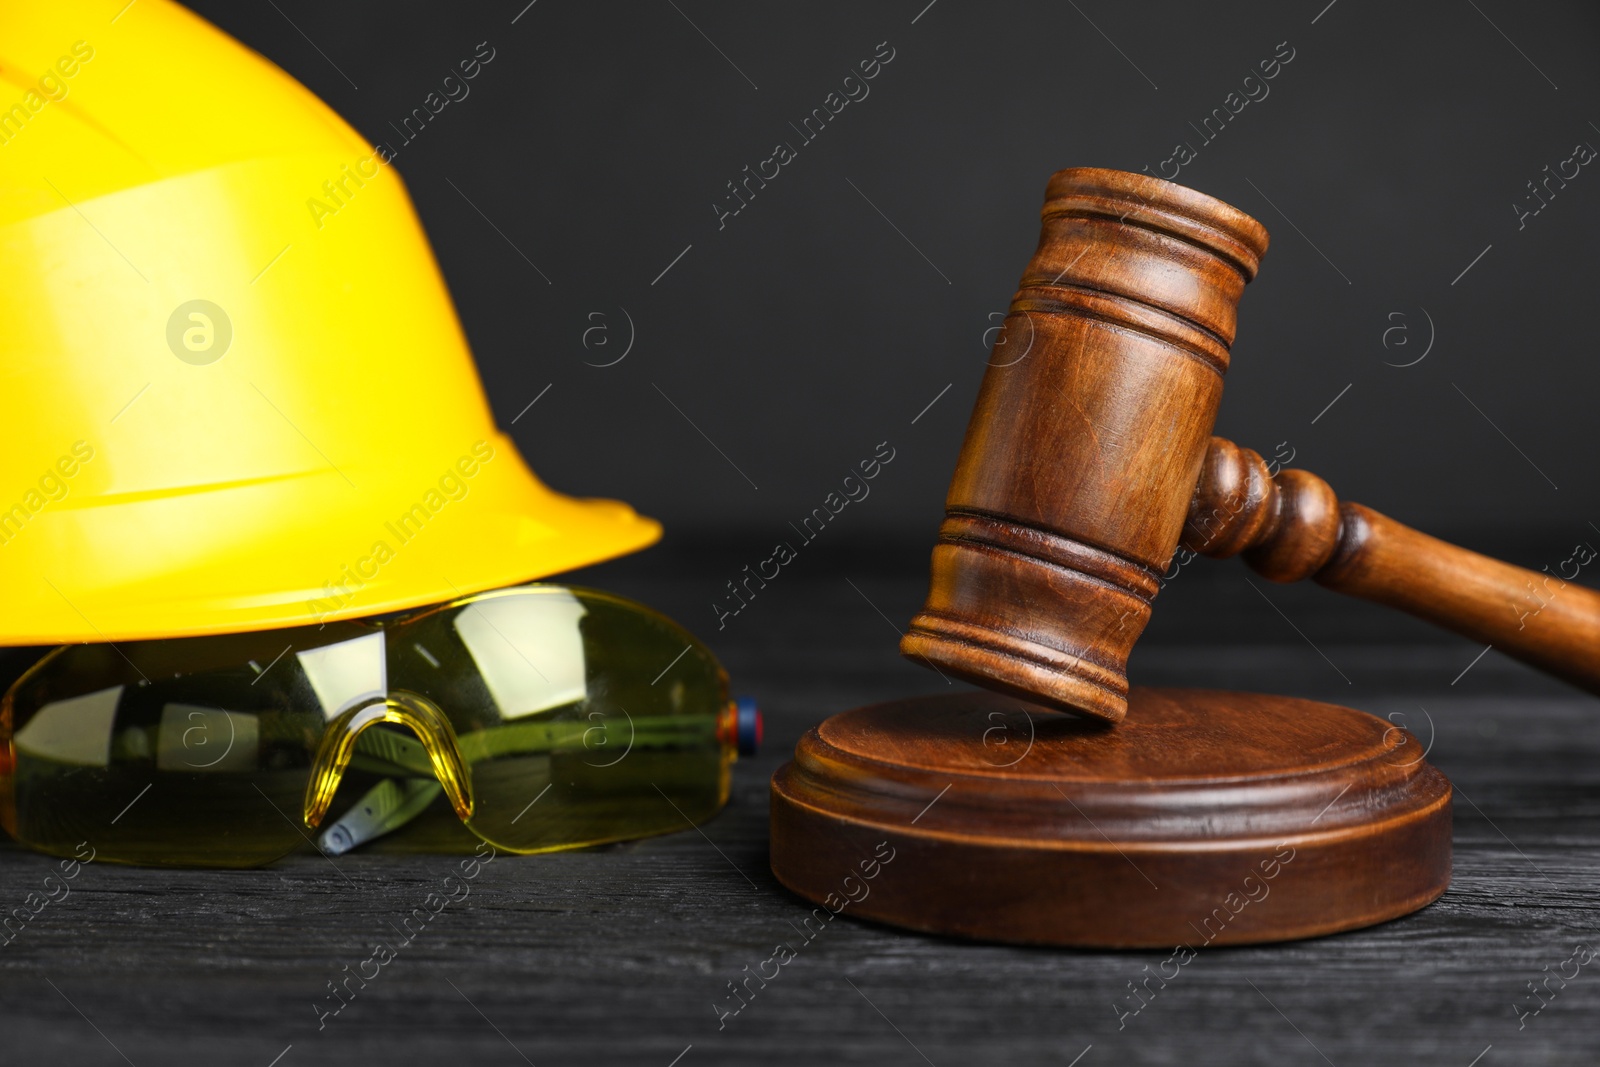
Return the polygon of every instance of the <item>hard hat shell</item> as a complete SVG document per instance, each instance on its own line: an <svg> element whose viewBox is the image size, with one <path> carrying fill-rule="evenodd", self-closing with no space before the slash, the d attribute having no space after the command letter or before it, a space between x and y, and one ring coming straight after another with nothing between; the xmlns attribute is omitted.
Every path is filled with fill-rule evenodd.
<svg viewBox="0 0 1600 1067"><path fill-rule="evenodd" d="M411 607L538 577L638 549L659 538L659 526L620 502L564 497L541 484L494 423L445 286L395 167L288 74L167 0L11 2L0 3L0 397L6 405L0 454L0 645L120 640L281 627Z"/></svg>

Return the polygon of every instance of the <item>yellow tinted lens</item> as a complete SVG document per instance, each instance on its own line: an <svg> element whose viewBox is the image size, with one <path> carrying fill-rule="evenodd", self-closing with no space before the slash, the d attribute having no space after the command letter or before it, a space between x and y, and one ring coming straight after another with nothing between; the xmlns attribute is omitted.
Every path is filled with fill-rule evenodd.
<svg viewBox="0 0 1600 1067"><path fill-rule="evenodd" d="M135 863L251 867L278 858L303 843L300 812L323 717L293 654L274 659L294 637L293 631L219 638L68 647L51 654L15 684L0 708L0 748L12 761L0 814L12 835L29 846L55 854Z"/></svg>
<svg viewBox="0 0 1600 1067"><path fill-rule="evenodd" d="M497 847L523 853L569 848L681 830L710 816L726 801L732 752L717 728L727 703L725 675L709 651L673 621L628 600L591 591L544 585L492 594L411 620L391 633L390 682L396 693L414 691L447 712L471 775L474 805L470 829Z"/></svg>

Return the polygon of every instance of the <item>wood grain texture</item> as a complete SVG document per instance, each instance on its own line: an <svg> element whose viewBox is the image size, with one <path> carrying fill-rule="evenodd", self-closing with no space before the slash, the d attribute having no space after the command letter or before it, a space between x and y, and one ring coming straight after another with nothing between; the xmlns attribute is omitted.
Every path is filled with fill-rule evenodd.
<svg viewBox="0 0 1600 1067"><path fill-rule="evenodd" d="M534 1063L666 1067L692 1044L677 1066L926 1065L911 1043L936 1065L1061 1065L1098 1065L1324 1064L1306 1038L1340 1067L1464 1067L1492 1043L1480 1064L1591 1064L1600 1041L1600 976L1589 967L1520 1031L1511 1007L1528 982L1569 956L1573 942L1600 938L1600 732L1597 703L1492 653L1453 688L1449 683L1479 650L1359 602L1292 585L1269 590L1283 608L1356 683L1347 685L1248 585L1237 563L1194 564L1163 592L1163 609L1134 655L1141 682L1285 691L1406 718L1425 746L1433 737L1416 705L1427 707L1438 730L1428 758L1455 783L1455 878L1439 902L1398 922L1296 944L1205 950L1121 1028L1112 1005L1172 953L1045 950L950 941L837 916L721 1031L713 1007L811 912L767 871L767 781L806 730L840 709L906 694L951 691L938 675L900 659L884 618L910 618L927 589L915 544L825 557L819 544L723 633L707 633L740 690L760 696L769 721L766 754L736 767L733 803L703 829L602 851L494 861L462 907L452 906L322 1033L310 1004L455 866L451 857L352 854L331 865L309 853L256 872L163 871L90 865L67 901L47 907L0 955L3 1063L126 1067L125 1061L48 982L53 982L137 1067L230 1064L265 1067L292 1043L277 1067L362 1063L524 1065L496 1027ZM583 577L694 622L743 547L733 544L699 559L661 548ZM38 887L55 862L0 842L0 899L9 909Z"/></svg>
<svg viewBox="0 0 1600 1067"><path fill-rule="evenodd" d="M1240 554L1264 576L1283 583L1311 576L1328 588L1394 607L1495 647L1596 693L1600 685L1600 595L1571 581L1600 552L1581 542L1554 572L1529 572L1430 538L1359 505L1341 503L1326 482L1304 470L1270 471L1257 453L1209 435L1216 418L1242 289L1254 277L1269 240L1261 224L1221 201L1172 183L1125 172L1082 168L1057 172L1048 185L1040 241L995 344L952 480L932 559L929 594L901 641L903 655L987 688L1116 722L1126 713L1127 657L1151 618L1152 603L1179 542L1207 556Z"/></svg>
<svg viewBox="0 0 1600 1067"><path fill-rule="evenodd" d="M947 498L946 517L935 548L929 597L901 643L904 654L987 686L1116 721L1126 711L1126 656L1147 622L1159 577L1175 551L1221 396L1239 298L1268 244L1265 228L1239 210L1183 186L1124 172L1079 167L1058 172L1048 183L1040 239L994 347Z"/></svg>
<svg viewBox="0 0 1600 1067"><path fill-rule="evenodd" d="M1252 568L1273 581L1290 582L1309 577L1330 589L1393 607L1500 650L1592 692L1600 694L1600 593L1572 581L1599 553L1585 541L1574 546L1571 557L1539 573L1477 554L1421 533L1360 504L1340 503L1331 487L1309 471L1290 469L1271 475L1259 453L1213 437L1190 508L1183 544L1207 556L1224 557L1240 553Z"/></svg>
<svg viewBox="0 0 1600 1067"><path fill-rule="evenodd" d="M807 733L772 784L772 867L779 880L814 903L912 929L1025 944L1116 947L1199 947L1290 940L1371 925L1421 908L1444 892L1450 876L1450 786L1422 757L1417 740L1385 720L1334 705L1260 694L1132 687L1128 720L1116 727L987 692L902 700L842 712Z"/></svg>

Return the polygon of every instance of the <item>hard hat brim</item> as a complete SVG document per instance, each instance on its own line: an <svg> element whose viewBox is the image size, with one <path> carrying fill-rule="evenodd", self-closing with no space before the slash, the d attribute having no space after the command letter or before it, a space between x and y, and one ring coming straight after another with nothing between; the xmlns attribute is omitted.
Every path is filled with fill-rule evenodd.
<svg viewBox="0 0 1600 1067"><path fill-rule="evenodd" d="M531 475L510 439L497 435L439 460L433 479L361 469L312 469L302 475L162 494L52 501L0 547L8 603L0 614L0 645L117 641L290 627L401 610L547 576L641 549L659 540L661 526L618 501L573 498L552 491Z"/></svg>

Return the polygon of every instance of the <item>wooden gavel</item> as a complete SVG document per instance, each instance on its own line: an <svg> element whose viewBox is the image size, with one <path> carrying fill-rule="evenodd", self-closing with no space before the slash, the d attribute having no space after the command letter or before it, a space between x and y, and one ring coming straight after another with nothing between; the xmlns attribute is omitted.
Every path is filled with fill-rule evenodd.
<svg viewBox="0 0 1600 1067"><path fill-rule="evenodd" d="M1211 436L1235 330L1237 303L1269 243L1259 222L1219 200L1157 178L1110 170L1082 168L1060 171L1049 182L1040 239L994 349L966 435L933 557L930 593L901 643L902 653L995 690L1116 721L1127 711L1127 656L1148 621L1160 581L1180 543L1214 558L1239 554L1260 574L1280 583L1310 577L1326 587L1403 610L1494 647L1593 692L1600 692L1600 594L1554 575L1521 569L1434 539L1358 504L1340 503L1327 483L1303 470L1270 471L1259 454Z"/></svg>

